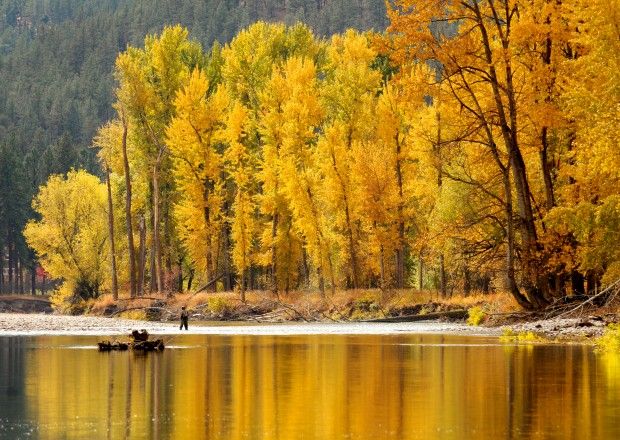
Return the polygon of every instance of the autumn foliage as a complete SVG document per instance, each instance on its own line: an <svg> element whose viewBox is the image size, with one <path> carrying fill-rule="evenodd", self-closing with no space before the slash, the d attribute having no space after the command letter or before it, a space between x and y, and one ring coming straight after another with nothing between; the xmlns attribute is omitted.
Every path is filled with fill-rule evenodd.
<svg viewBox="0 0 620 440"><path fill-rule="evenodd" d="M314 36L307 26L257 23L243 31L227 45L204 52L180 26L166 28L160 35L147 37L144 48L130 47L117 58L117 118L101 128L96 141L104 167L110 170L120 283L137 283L136 291L152 290L217 289L266 289L278 294L295 289L377 288L436 287L442 291L508 289L524 308L541 308L569 294L587 294L620 275L620 254L615 245L620 233L620 204L617 130L620 104L620 52L617 23L620 7L617 1L484 0L474 1L396 0L388 11L392 25L384 35L348 31L325 41ZM43 256L51 252L36 240L34 222L29 227L30 244ZM50 185L36 200L40 208L52 190Z"/></svg>

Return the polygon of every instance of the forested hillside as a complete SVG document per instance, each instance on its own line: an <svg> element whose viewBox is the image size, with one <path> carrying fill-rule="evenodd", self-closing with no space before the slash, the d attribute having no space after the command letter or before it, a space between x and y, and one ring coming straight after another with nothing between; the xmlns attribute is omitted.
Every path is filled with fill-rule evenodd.
<svg viewBox="0 0 620 440"><path fill-rule="evenodd" d="M50 174L67 172L70 168L84 168L97 174L101 173L94 151L90 146L97 128L116 114L112 108L114 84L112 73L115 57L129 45L142 45L145 35L160 32L166 24L180 24L189 29L190 37L208 49L215 40L225 44L242 28L258 20L292 22L303 21L319 36L327 36L347 28L384 30L387 24L384 0L158 0L150 1L128 0L0 0L0 131L0 248L4 250L0 255L0 291L24 289L24 268L34 269L33 256L27 249L21 233L27 219L33 215L29 205L38 187Z"/></svg>

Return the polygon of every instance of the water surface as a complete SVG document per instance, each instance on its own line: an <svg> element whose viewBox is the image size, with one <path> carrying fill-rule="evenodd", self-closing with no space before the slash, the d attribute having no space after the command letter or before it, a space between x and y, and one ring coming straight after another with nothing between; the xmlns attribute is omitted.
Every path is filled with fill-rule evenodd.
<svg viewBox="0 0 620 440"><path fill-rule="evenodd" d="M595 355L590 347L582 345L503 345L494 337L429 334L316 334L285 336L279 334L201 335L165 336L169 346L162 354L100 353L93 348L98 336L0 336L0 438L81 439L429 439L503 438L508 439L620 439L620 357Z"/></svg>

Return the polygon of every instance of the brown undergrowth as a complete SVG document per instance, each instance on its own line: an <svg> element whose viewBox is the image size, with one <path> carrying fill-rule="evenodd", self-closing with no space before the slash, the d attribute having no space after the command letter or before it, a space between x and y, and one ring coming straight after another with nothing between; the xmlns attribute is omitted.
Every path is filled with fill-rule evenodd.
<svg viewBox="0 0 620 440"><path fill-rule="evenodd" d="M495 314L518 312L518 306L509 294L505 293L462 295L455 295L445 298L432 291L402 290L394 290L386 291L357 289L359 290L344 290L324 296L317 292L307 292L297 291L277 296L267 291L246 291L246 302L240 301L238 292L209 292L176 294L171 296L152 294L144 297L131 299L123 295L115 302L110 295L104 295L86 305L85 310L87 314L156 320L174 320L178 318L181 307L185 306L195 319L232 321L239 320L266 322L301 321L361 321L386 318L416 316L430 314L435 317L443 312L458 310L468 310L476 307L484 312L484 317Z"/></svg>

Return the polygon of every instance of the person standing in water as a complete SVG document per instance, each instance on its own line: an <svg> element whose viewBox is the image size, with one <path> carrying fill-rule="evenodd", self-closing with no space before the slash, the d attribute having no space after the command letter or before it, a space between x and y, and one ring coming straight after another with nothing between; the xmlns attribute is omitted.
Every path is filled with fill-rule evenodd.
<svg viewBox="0 0 620 440"><path fill-rule="evenodd" d="M189 314L186 310L186 307L182 307L182 309L180 317L181 321L180 328L181 331L184 327L186 331L187 329L188 331L188 324Z"/></svg>

